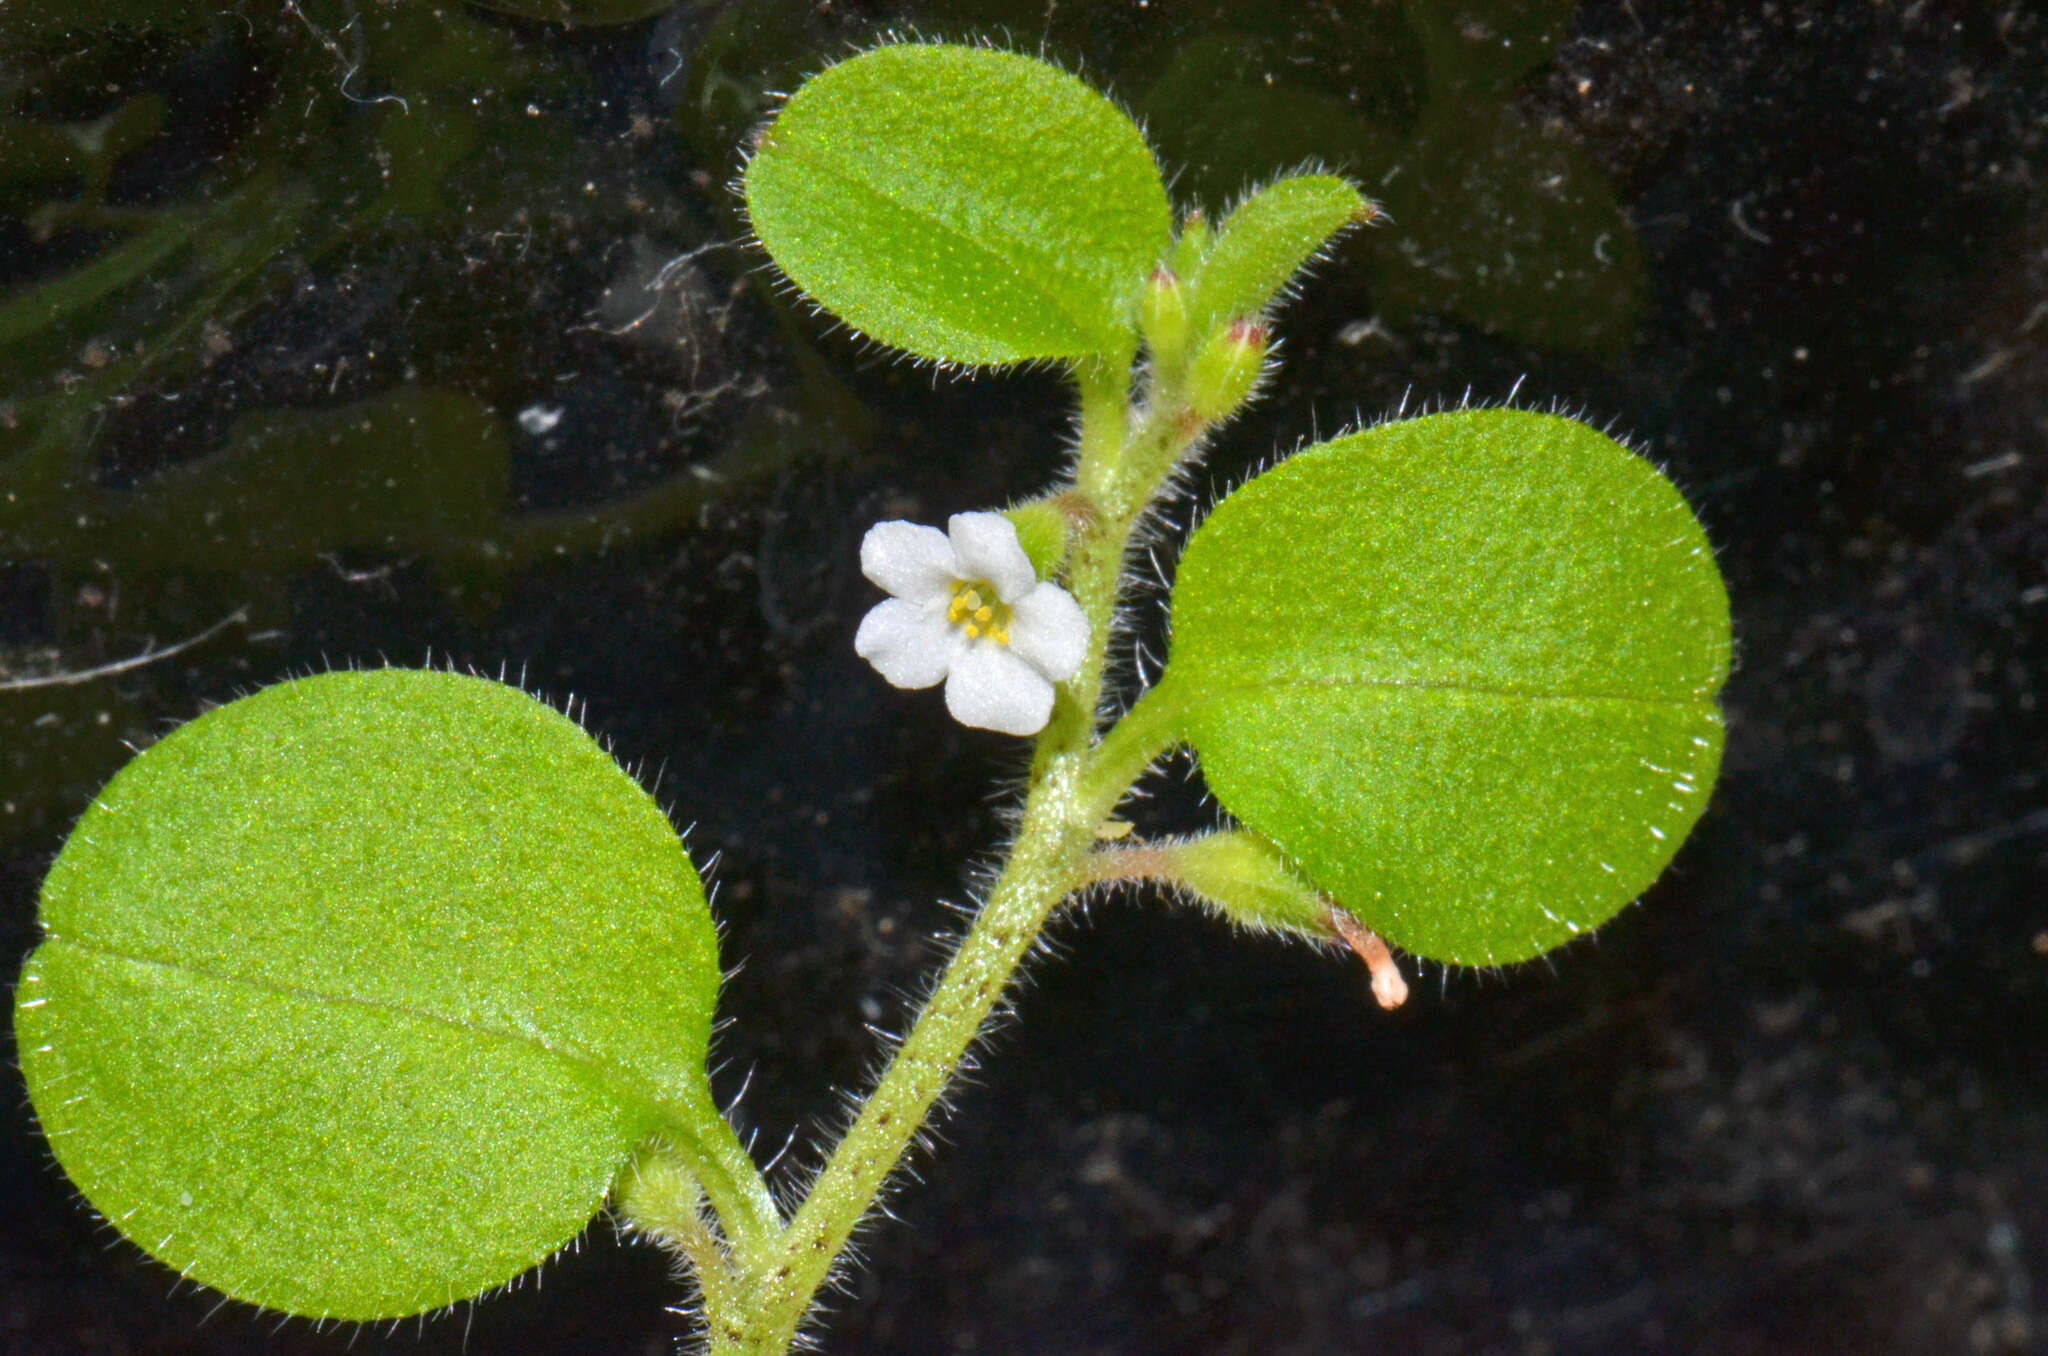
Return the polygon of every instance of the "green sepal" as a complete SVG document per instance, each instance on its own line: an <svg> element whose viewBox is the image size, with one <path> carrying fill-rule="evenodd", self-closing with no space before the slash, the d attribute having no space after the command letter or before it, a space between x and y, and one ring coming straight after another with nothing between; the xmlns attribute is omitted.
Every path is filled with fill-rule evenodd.
<svg viewBox="0 0 2048 1356"><path fill-rule="evenodd" d="M1205 422L1219 421L1238 410L1250 397L1262 374L1269 349L1268 334L1261 325L1248 321L1239 321L1212 331L1191 362L1186 378L1185 397L1190 409Z"/></svg>
<svg viewBox="0 0 2048 1356"><path fill-rule="evenodd" d="M807 81L760 134L742 181L753 228L772 258L801 290L859 331L915 355L965 364L1006 364L1038 359L1107 356L1126 361L1134 348L1138 293L1170 241L1170 214L1160 173L1137 126L1104 96L1063 71L1030 57L978 47L903 44L881 47L836 65Z"/></svg>
<svg viewBox="0 0 2048 1356"><path fill-rule="evenodd" d="M1068 542L1068 523L1066 513L1054 499L1039 499L1012 506L1002 511L1016 529L1019 542L1040 580L1055 578L1064 563Z"/></svg>
<svg viewBox="0 0 2048 1356"><path fill-rule="evenodd" d="M1225 320L1264 313L1285 286L1345 227L1373 219L1374 206L1348 181L1331 175L1305 174L1282 178L1251 195L1225 218L1190 285L1189 325L1198 336Z"/></svg>
<svg viewBox="0 0 2048 1356"><path fill-rule="evenodd" d="M1173 591L1171 661L1153 697L1197 751L1209 787L1232 816L1274 842L1307 878L1389 942L1428 958L1472 965L1534 957L1605 921L1658 877L1704 807L1717 774L1723 727L1715 702L1730 656L1728 601L1705 536L1678 492L1641 457L1575 420L1510 410L1469 410L1378 426L1304 451L1229 496L1192 536Z"/></svg>

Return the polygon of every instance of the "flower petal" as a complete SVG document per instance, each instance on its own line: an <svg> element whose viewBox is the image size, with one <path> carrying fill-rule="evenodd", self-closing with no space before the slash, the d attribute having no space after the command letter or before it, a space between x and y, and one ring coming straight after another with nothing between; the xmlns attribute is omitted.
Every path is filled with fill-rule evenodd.
<svg viewBox="0 0 2048 1356"><path fill-rule="evenodd" d="M906 689L927 688L946 678L965 639L961 632L947 623L942 602L915 603L891 597L876 605L865 615L855 638L855 650L895 687Z"/></svg>
<svg viewBox="0 0 2048 1356"><path fill-rule="evenodd" d="M960 576L955 550L947 535L936 528L899 520L876 523L866 532L860 549L863 575L890 594L915 601L921 601L949 593Z"/></svg>
<svg viewBox="0 0 2048 1356"><path fill-rule="evenodd" d="M1001 645L985 640L967 645L953 664L944 690L948 711L964 725L1016 735L1033 735L1047 724L1053 704L1054 687L1037 669Z"/></svg>
<svg viewBox="0 0 2048 1356"><path fill-rule="evenodd" d="M1037 581L1036 573L1018 539L1015 527L1004 514L989 512L971 512L951 516L947 530L963 579L982 579L993 585L1002 602L1012 603L1029 592Z"/></svg>
<svg viewBox="0 0 2048 1356"><path fill-rule="evenodd" d="M1064 589L1049 582L1042 582L1011 604L1013 614L1010 649L1054 683L1072 677L1079 669L1086 654L1090 630L1087 619L1075 599Z"/></svg>

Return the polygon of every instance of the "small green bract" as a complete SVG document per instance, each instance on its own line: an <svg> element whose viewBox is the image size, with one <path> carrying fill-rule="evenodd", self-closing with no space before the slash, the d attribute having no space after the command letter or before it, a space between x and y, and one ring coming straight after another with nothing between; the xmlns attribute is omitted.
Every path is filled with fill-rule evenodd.
<svg viewBox="0 0 2048 1356"><path fill-rule="evenodd" d="M334 673L278 685L205 714L150 748L118 775L86 813L46 880L40 912L45 935L22 975L15 1012L20 1056L34 1107L60 1163L99 1212L168 1266L237 1298L297 1314L346 1319L399 1316L473 1297L544 1259L585 1227L633 1149L653 1132L688 1137L715 1115L704 1070L719 967L703 889L665 815L573 721L511 687L451 673L393 670Z"/></svg>

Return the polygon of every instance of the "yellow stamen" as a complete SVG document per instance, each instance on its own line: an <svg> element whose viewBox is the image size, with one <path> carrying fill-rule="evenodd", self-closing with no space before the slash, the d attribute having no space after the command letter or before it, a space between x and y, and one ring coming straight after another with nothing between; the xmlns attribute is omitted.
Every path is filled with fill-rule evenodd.
<svg viewBox="0 0 2048 1356"><path fill-rule="evenodd" d="M968 640L974 640L985 636L1003 645L1009 645L1011 610L996 597L985 598L979 589L985 585L963 583L957 584L946 613L948 623L962 628Z"/></svg>

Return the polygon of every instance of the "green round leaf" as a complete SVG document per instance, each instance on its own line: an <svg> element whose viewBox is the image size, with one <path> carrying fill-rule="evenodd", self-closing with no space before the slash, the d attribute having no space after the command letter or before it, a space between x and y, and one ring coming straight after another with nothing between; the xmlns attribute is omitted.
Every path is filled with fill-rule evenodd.
<svg viewBox="0 0 2048 1356"><path fill-rule="evenodd" d="M762 133L743 179L753 229L783 271L809 296L859 331L916 355L959 363L988 364L1130 352L1137 294L1170 240L1170 213L1158 170L1138 128L1108 100L1074 77L1035 59L981 47L888 45L831 67L806 83Z"/></svg>
<svg viewBox="0 0 2048 1356"><path fill-rule="evenodd" d="M408 1315L473 1296L540 1262L585 1227L635 1146L656 1130L690 1140L715 1115L704 1068L719 972L714 932L700 883L664 814L574 722L511 687L457 674L393 670L335 673L278 685L204 715L150 748L112 780L67 842L43 888L40 944L17 988L16 1037L30 1096L57 1158L93 1206L143 1248L184 1275L254 1304L309 1316L355 1319Z"/></svg>
<svg viewBox="0 0 2048 1356"><path fill-rule="evenodd" d="M1472 410L1389 424L1308 449L1229 496L1193 535L1174 586L1172 658L1160 697L1176 705L1214 793L1232 814L1278 843L1316 884L1390 941L1422 956L1458 963L1502 963L1535 956L1606 920L1656 878L1703 809L1717 773L1723 727L1714 699L1726 675L1730 647L1727 597L1704 535L1678 492L1647 462L1575 420L1508 410Z"/></svg>

